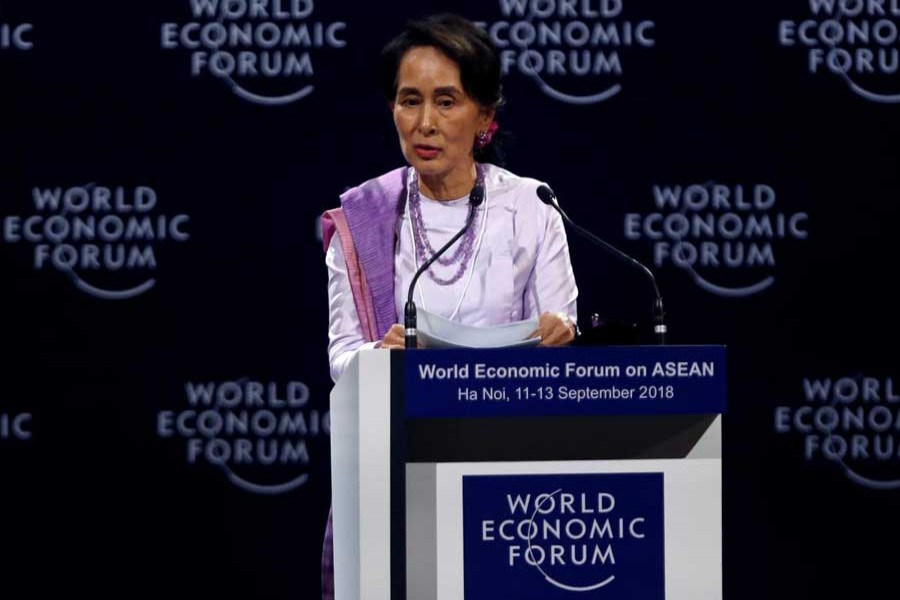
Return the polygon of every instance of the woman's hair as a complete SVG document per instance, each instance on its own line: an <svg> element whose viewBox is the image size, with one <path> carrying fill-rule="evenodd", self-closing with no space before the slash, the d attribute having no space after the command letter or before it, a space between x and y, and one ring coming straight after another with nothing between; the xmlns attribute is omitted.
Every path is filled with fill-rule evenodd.
<svg viewBox="0 0 900 600"><path fill-rule="evenodd" d="M438 14L407 22L403 31L389 42L382 50L379 77L383 94L388 102L393 102L396 96L398 71L401 61L408 50L415 47L434 47L456 63L459 69L461 82L465 93L475 100L483 107L497 110L504 102L500 80L501 70L500 61L495 47L486 32L462 17L451 14ZM491 143L475 152L476 160L484 162L500 162L501 156L497 141L499 131Z"/></svg>

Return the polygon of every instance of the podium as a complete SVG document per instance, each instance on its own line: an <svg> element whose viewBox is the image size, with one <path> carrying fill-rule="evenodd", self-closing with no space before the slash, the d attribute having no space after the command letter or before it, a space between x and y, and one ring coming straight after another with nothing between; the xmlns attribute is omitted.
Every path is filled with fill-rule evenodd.
<svg viewBox="0 0 900 600"><path fill-rule="evenodd" d="M333 523L336 600L552 600L556 599L709 600L722 598L721 416L725 409L725 348L720 346L624 346L600 347L473 350L361 351L348 367L331 395Z"/></svg>

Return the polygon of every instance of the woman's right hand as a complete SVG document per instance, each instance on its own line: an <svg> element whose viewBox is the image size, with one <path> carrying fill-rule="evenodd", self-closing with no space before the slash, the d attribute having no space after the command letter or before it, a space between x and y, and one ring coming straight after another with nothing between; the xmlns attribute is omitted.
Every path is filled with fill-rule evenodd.
<svg viewBox="0 0 900 600"><path fill-rule="evenodd" d="M399 324L393 324L384 337L379 347L387 349L401 349L405 348L405 329L403 325Z"/></svg>

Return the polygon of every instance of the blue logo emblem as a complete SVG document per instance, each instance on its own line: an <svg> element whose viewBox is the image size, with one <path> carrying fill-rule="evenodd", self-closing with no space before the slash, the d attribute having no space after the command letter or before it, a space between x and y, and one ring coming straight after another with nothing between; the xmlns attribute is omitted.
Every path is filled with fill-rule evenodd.
<svg viewBox="0 0 900 600"><path fill-rule="evenodd" d="M546 600L591 598L645 600L663 600L665 595L664 574L664 514L662 473L463 476L464 528L465 600L512 598L524 600Z"/></svg>

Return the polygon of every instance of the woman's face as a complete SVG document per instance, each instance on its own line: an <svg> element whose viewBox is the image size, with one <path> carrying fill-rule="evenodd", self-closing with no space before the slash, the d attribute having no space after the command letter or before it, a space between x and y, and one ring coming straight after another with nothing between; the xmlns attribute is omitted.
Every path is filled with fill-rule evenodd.
<svg viewBox="0 0 900 600"><path fill-rule="evenodd" d="M426 46L409 49L402 58L398 71L396 96L392 106L393 115L403 153L406 159L421 175L442 178L470 178L473 161L473 145L478 132L486 130L492 121L494 111L486 109L463 91L459 69L456 63L434 47Z"/></svg>

